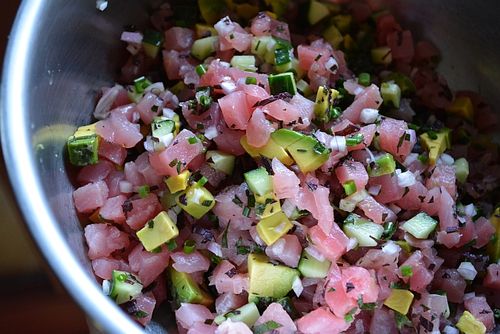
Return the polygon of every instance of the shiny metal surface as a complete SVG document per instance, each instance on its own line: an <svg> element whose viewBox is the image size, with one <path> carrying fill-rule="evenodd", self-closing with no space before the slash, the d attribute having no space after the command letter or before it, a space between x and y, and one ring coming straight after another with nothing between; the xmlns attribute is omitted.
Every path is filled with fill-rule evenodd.
<svg viewBox="0 0 500 334"><path fill-rule="evenodd" d="M112 83L121 63L116 56L120 48L119 35L124 25L132 23L140 26L147 21L147 13L153 1L111 0L109 8L104 12L96 11L94 0L25 0L21 6L12 33L3 71L1 127L2 142L6 163L18 203L33 237L50 265L63 284L102 331L110 333L142 333L141 329L103 295L92 274L89 261L86 257L81 228L72 204L71 194L72 188L64 161L64 142L77 126L89 122L95 99L96 88ZM392 2L402 17L421 34L427 36L439 46L444 56L442 70L453 89L468 88L478 90L495 106L500 102L500 22L494 16L498 11L500 4L493 0L474 1L402 0ZM165 321L163 325L155 323L146 331L156 333L165 332Z"/></svg>

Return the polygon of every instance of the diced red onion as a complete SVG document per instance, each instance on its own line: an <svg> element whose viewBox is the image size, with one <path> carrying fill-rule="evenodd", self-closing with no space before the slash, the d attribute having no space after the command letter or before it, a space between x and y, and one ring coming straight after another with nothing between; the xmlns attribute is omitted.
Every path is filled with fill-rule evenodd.
<svg viewBox="0 0 500 334"><path fill-rule="evenodd" d="M217 256L222 257L222 250L221 245L213 241L208 243L207 248L208 250Z"/></svg>
<svg viewBox="0 0 500 334"><path fill-rule="evenodd" d="M470 293L465 293L463 299L464 301L468 299L472 298L476 296L475 292L468 292Z"/></svg>
<svg viewBox="0 0 500 334"><path fill-rule="evenodd" d="M102 290L105 295L109 295L111 287L111 284L109 280L103 280L102 283Z"/></svg>
<svg viewBox="0 0 500 334"><path fill-rule="evenodd" d="M214 126L209 126L205 131L204 135L207 139L211 140L218 136L219 134L217 128Z"/></svg>
<svg viewBox="0 0 500 334"><path fill-rule="evenodd" d="M298 276L296 276L292 284L292 288L297 297L301 297L300 296L303 290L303 287L302 282Z"/></svg>
<svg viewBox="0 0 500 334"><path fill-rule="evenodd" d="M464 279L472 281L476 277L477 273L477 271L471 262L462 262L457 269L457 270Z"/></svg>
<svg viewBox="0 0 500 334"><path fill-rule="evenodd" d="M312 286L317 284L322 280L318 278L311 278L305 277L302 279L302 283L303 287L304 287Z"/></svg>
<svg viewBox="0 0 500 334"><path fill-rule="evenodd" d="M286 199L285 199L283 203L282 208L283 214L284 212L286 216L289 217L292 215L296 207L290 200Z"/></svg>
<svg viewBox="0 0 500 334"><path fill-rule="evenodd" d="M163 116L167 117L168 119L172 120L175 115L176 115L174 111L170 108L163 108L162 112Z"/></svg>
<svg viewBox="0 0 500 334"><path fill-rule="evenodd" d="M220 85L223 92L227 95L235 91L236 90L236 86L234 82L232 81L223 81Z"/></svg>
<svg viewBox="0 0 500 334"><path fill-rule="evenodd" d="M140 44L141 42L142 44L143 36L140 32L133 32L123 31L120 40L128 43Z"/></svg>
<svg viewBox="0 0 500 334"><path fill-rule="evenodd" d="M348 243L346 249L346 251L349 251L356 248L358 244L358 242L356 238L349 238Z"/></svg>
<svg viewBox="0 0 500 334"><path fill-rule="evenodd" d="M443 163L450 166L451 164L452 166L454 162L454 158L451 156L445 153L443 153L442 155L441 153L440 159Z"/></svg>
<svg viewBox="0 0 500 334"><path fill-rule="evenodd" d="M322 262L326 259L318 249L311 245L310 245L304 249L309 255L313 257L317 260L321 262Z"/></svg>
<svg viewBox="0 0 500 334"><path fill-rule="evenodd" d="M388 241L382 248L382 250L383 252L391 255L399 253L401 249L401 247L394 242L392 241Z"/></svg>
<svg viewBox="0 0 500 334"><path fill-rule="evenodd" d="M398 214L402 209L398 206L392 203L388 205L389 209L392 211L396 214Z"/></svg>
<svg viewBox="0 0 500 334"><path fill-rule="evenodd" d="M161 82L156 82L146 87L145 92L145 93L150 92L158 96L159 95L166 90L163 83Z"/></svg>
<svg viewBox="0 0 500 334"><path fill-rule="evenodd" d="M142 44L139 44L129 43L126 48L126 49L130 54L134 55L138 54L142 47Z"/></svg>
<svg viewBox="0 0 500 334"><path fill-rule="evenodd" d="M377 109L369 108L365 108L361 110L360 119L362 123L369 124L374 123L377 119L379 115L379 111Z"/></svg>
<svg viewBox="0 0 500 334"><path fill-rule="evenodd" d="M335 58L331 57L330 57L326 63L324 65L327 70L333 74L334 74L337 72L339 65L338 67L338 63Z"/></svg>
<svg viewBox="0 0 500 334"><path fill-rule="evenodd" d="M368 188L368 193L371 195L376 196L380 193L381 187L381 185L373 185Z"/></svg>
<svg viewBox="0 0 500 334"><path fill-rule="evenodd" d="M401 172L401 170L397 169L396 172L397 176L397 180L398 186L403 187L409 187L415 184L416 180L414 175L410 170L404 171L406 172Z"/></svg>
<svg viewBox="0 0 500 334"><path fill-rule="evenodd" d="M96 0L96 7L98 10L103 11L107 8L108 4L108 1L106 0Z"/></svg>
<svg viewBox="0 0 500 334"><path fill-rule="evenodd" d="M456 328L450 325L448 325L444 327L443 332L445 334L459 334L459 330Z"/></svg>
<svg viewBox="0 0 500 334"><path fill-rule="evenodd" d="M476 216L477 214L477 212L475 207L472 203L467 205L464 208L464 212L467 216L472 217Z"/></svg>
<svg viewBox="0 0 500 334"><path fill-rule="evenodd" d="M116 85L106 91L99 100L96 106L93 114L95 118L101 120L105 119L109 116L110 110L120 91L120 90L124 88L120 85Z"/></svg>
<svg viewBox="0 0 500 334"><path fill-rule="evenodd" d="M119 189L121 193L129 193L133 192L133 186L130 182L125 180L121 180L119 183Z"/></svg>

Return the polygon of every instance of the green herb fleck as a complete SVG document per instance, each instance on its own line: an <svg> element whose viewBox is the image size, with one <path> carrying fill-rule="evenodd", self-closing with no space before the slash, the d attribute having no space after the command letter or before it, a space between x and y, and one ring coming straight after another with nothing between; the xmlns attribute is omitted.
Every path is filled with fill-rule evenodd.
<svg viewBox="0 0 500 334"><path fill-rule="evenodd" d="M194 240L189 239L185 241L183 246L183 250L185 254L190 254L194 252L196 247L196 244Z"/></svg>
<svg viewBox="0 0 500 334"><path fill-rule="evenodd" d="M405 277L411 277L413 274L412 266L406 265L405 265L400 268L402 276Z"/></svg>
<svg viewBox="0 0 500 334"><path fill-rule="evenodd" d="M271 320L264 323L253 327L253 333L256 334L263 334L269 331L271 331L279 328L283 326L282 325L272 320Z"/></svg>

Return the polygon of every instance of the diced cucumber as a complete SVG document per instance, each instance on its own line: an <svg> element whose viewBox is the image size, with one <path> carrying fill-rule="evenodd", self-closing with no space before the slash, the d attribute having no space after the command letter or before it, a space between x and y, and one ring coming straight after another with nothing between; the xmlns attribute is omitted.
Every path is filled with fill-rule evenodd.
<svg viewBox="0 0 500 334"><path fill-rule="evenodd" d="M469 174L469 165L468 161L464 158L460 158L454 161L455 172L456 178L459 183L465 183Z"/></svg>
<svg viewBox="0 0 500 334"><path fill-rule="evenodd" d="M368 86L371 84L371 77L369 73L363 72L365 73L360 73L358 77L358 83L363 86L367 87Z"/></svg>
<svg viewBox="0 0 500 334"><path fill-rule="evenodd" d="M373 177L380 176L393 173L395 171L396 165L395 161L392 155L388 153L386 153L379 157L373 162L368 165L368 172L369 176Z"/></svg>
<svg viewBox="0 0 500 334"><path fill-rule="evenodd" d="M317 23L327 17L330 13L328 7L324 4L320 2L315 0L311 0L310 3L308 14L308 20L311 25L313 25Z"/></svg>
<svg viewBox="0 0 500 334"><path fill-rule="evenodd" d="M363 218L358 215L352 213L344 220L343 230L345 234L349 237L354 238L358 241L358 245L362 247L370 247L377 246L377 242L381 237L384 231L384 227L369 220Z"/></svg>
<svg viewBox="0 0 500 334"><path fill-rule="evenodd" d="M371 54L372 62L378 65L389 65L392 61L392 53L390 48L386 46L381 47L375 48L371 50Z"/></svg>
<svg viewBox="0 0 500 334"><path fill-rule="evenodd" d="M235 160L235 156L225 153L221 151L214 150L212 151L207 151L206 155L206 159L211 167L228 175L232 175L234 168Z"/></svg>
<svg viewBox="0 0 500 334"><path fill-rule="evenodd" d="M147 55L152 58L156 58L159 52L163 39L162 33L159 32L154 30L148 30L146 31L145 31L142 43L143 47L144 50Z"/></svg>
<svg viewBox="0 0 500 334"><path fill-rule="evenodd" d="M94 164L98 162L98 154L99 138L95 131L95 124L79 127L75 132L73 136L69 137L67 141L67 146L70 163L76 166L84 166Z"/></svg>
<svg viewBox="0 0 500 334"><path fill-rule="evenodd" d="M357 191L356 184L353 180L349 180L342 184L342 185L347 196L348 196L355 193Z"/></svg>
<svg viewBox="0 0 500 334"><path fill-rule="evenodd" d="M429 235L436 227L438 223L437 221L424 212L421 212L405 222L400 228L404 230L409 233L416 238L421 239L427 239Z"/></svg>
<svg viewBox="0 0 500 334"><path fill-rule="evenodd" d="M312 95L313 93L313 92L308 83L305 81L301 79L296 84L298 92L300 92L303 96L307 97Z"/></svg>
<svg viewBox="0 0 500 334"><path fill-rule="evenodd" d="M202 61L203 60L216 51L216 43L218 43L218 36L207 36L209 37L202 38L194 41L194 42L191 49L191 54L196 58Z"/></svg>
<svg viewBox="0 0 500 334"><path fill-rule="evenodd" d="M412 80L407 76L399 72L393 72L383 79L386 82L394 81L399 87L403 96L407 96L415 92L416 88Z"/></svg>
<svg viewBox="0 0 500 334"><path fill-rule="evenodd" d="M326 29L323 33L323 38L328 42L335 48L333 49L338 49L341 44L342 43L344 38L339 30L335 25L331 25L330 27Z"/></svg>
<svg viewBox="0 0 500 334"><path fill-rule="evenodd" d="M301 258L298 265L298 269L304 277L313 278L324 278L327 276L331 263L330 261L326 260L320 261L311 255L305 250L302 253Z"/></svg>
<svg viewBox="0 0 500 334"><path fill-rule="evenodd" d="M263 59L265 58L267 53L268 53L268 47L269 43L275 43L272 37L267 35L265 36L259 36L253 37L251 45L251 52L256 55Z"/></svg>
<svg viewBox="0 0 500 334"><path fill-rule="evenodd" d="M165 136L174 132L175 130L175 122L163 116L159 116L154 118L152 124L151 122L152 136L159 139Z"/></svg>
<svg viewBox="0 0 500 334"><path fill-rule="evenodd" d="M391 105L395 107L395 108L399 108L400 104L401 96L401 90L399 86L394 82L390 81L392 82L385 82L381 84L380 92L385 105Z"/></svg>
<svg viewBox="0 0 500 334"><path fill-rule="evenodd" d="M245 71L255 72L257 69L255 65L255 56L251 55L235 55L237 56L233 56L230 62L231 66L242 70Z"/></svg>
<svg viewBox="0 0 500 334"><path fill-rule="evenodd" d="M250 190L255 194L261 196L265 195L267 193L272 192L273 188L272 178L268 173L265 168L261 167L254 170L244 173L245 182L246 182Z"/></svg>
<svg viewBox="0 0 500 334"><path fill-rule="evenodd" d="M122 304L130 301L135 299L141 294L143 286L139 279L132 274L128 272L123 271L113 270L111 284L109 292L109 296L118 304Z"/></svg>
<svg viewBox="0 0 500 334"><path fill-rule="evenodd" d="M271 92L272 96L280 93L285 92L291 93L289 94L294 95L298 92L297 91L296 85L293 73L287 72L274 75L269 75L268 79L270 87Z"/></svg>
<svg viewBox="0 0 500 334"><path fill-rule="evenodd" d="M222 315L217 316L214 320L214 323L219 324L223 322L228 319L230 319L234 322L242 322L251 327L252 327L260 316L259 311L255 303L251 302L251 303L246 304L235 310Z"/></svg>
<svg viewBox="0 0 500 334"><path fill-rule="evenodd" d="M284 48L276 48L274 51L275 58L275 62L274 62L276 66L281 66L286 64L290 64L293 58L293 56L292 49Z"/></svg>

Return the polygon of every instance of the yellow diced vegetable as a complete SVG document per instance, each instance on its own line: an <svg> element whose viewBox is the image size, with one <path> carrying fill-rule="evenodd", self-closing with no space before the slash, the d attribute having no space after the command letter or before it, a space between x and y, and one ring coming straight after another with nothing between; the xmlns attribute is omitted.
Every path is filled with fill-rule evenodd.
<svg viewBox="0 0 500 334"><path fill-rule="evenodd" d="M458 116L467 120L472 121L474 116L474 110L473 105L470 98L465 96L460 96L462 97L456 97L452 104L447 108L447 112L454 114Z"/></svg>
<svg viewBox="0 0 500 334"><path fill-rule="evenodd" d="M165 182L169 189L171 193L176 193L183 190L187 189L188 185L189 178L191 174L190 171L187 170L176 176L171 176L167 178Z"/></svg>
<svg viewBox="0 0 500 334"><path fill-rule="evenodd" d="M274 202L266 205L263 212L261 216L262 219L266 218L272 215L277 213L277 212L281 211L281 206L279 200L278 202Z"/></svg>
<svg viewBox="0 0 500 334"><path fill-rule="evenodd" d="M267 217L263 219L258 223L256 227L258 233L260 237L268 246L271 245L288 232L293 226L286 215L281 211L279 212Z"/></svg>
<svg viewBox="0 0 500 334"><path fill-rule="evenodd" d="M486 333L486 328L484 324L480 321L475 318L470 312L466 311L464 311L464 312L457 323L456 326L460 331L466 334L482 334Z"/></svg>
<svg viewBox="0 0 500 334"><path fill-rule="evenodd" d="M490 222L495 229L495 233L492 239L488 245L487 250L488 254L493 262L499 261L500 257L500 207L494 211L494 212L490 218Z"/></svg>
<svg viewBox="0 0 500 334"><path fill-rule="evenodd" d="M410 291L401 289L392 289L391 293L387 299L385 300L384 305L402 314L406 315L408 312L413 300L414 296Z"/></svg>
<svg viewBox="0 0 500 334"><path fill-rule="evenodd" d="M137 236L147 251L151 251L174 238L180 234L176 225L168 215L165 211L162 211L152 220L147 223L143 228L136 233Z"/></svg>
<svg viewBox="0 0 500 334"><path fill-rule="evenodd" d="M447 129L443 129L440 131L435 133L435 139L432 139L429 133L425 133L420 136L421 143L425 149L429 150L429 161L431 165L435 164L441 154L447 149L451 147L451 138L450 134L451 130Z"/></svg>

